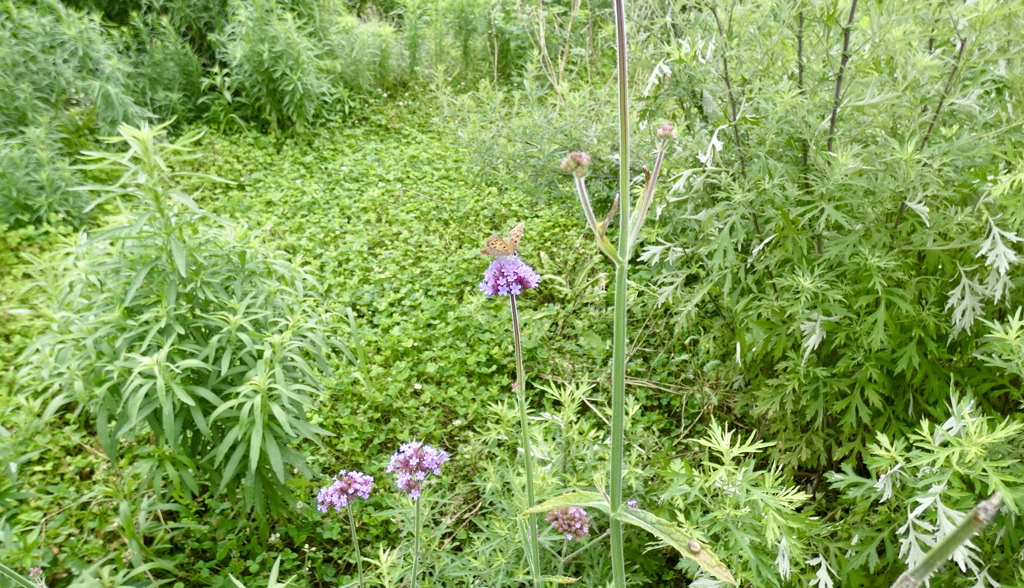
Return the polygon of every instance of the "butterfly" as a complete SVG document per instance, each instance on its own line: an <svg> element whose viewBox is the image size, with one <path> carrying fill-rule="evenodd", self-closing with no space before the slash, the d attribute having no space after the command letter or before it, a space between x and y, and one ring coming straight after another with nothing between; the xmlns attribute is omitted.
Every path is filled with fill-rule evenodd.
<svg viewBox="0 0 1024 588"><path fill-rule="evenodd" d="M524 230L524 222L519 222L509 233L506 239L493 235L486 239L485 246L481 251L482 254L501 257L502 256L517 255L517 249Z"/></svg>

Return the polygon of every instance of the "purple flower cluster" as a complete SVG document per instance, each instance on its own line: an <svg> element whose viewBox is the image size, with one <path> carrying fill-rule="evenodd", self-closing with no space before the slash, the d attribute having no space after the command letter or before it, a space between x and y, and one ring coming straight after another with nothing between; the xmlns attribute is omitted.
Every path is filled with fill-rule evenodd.
<svg viewBox="0 0 1024 588"><path fill-rule="evenodd" d="M409 494L412 499L417 501L420 496L422 483L430 472L439 477L441 473L441 466L450 459L446 452L420 442L410 442L402 445L399 450L391 458L387 472L396 474L396 483L400 490Z"/></svg>
<svg viewBox="0 0 1024 588"><path fill-rule="evenodd" d="M374 483L373 477L358 471L349 471L341 470L333 479L332 484L321 489L317 498L319 512L327 512L332 505L338 513L348 506L350 502L356 498L368 498Z"/></svg>
<svg viewBox="0 0 1024 588"><path fill-rule="evenodd" d="M489 297L515 295L520 295L523 291L536 287L540 281L540 276L517 256L503 256L494 260L487 269L483 280L479 285L480 290Z"/></svg>
<svg viewBox="0 0 1024 588"><path fill-rule="evenodd" d="M638 501L634 498L629 500L628 499L627 506L629 509L638 509Z"/></svg>
<svg viewBox="0 0 1024 588"><path fill-rule="evenodd" d="M589 526L591 518L582 507L575 506L571 506L553 510L548 513L546 519L558 533L564 535L567 540L581 541L583 537L589 535Z"/></svg>

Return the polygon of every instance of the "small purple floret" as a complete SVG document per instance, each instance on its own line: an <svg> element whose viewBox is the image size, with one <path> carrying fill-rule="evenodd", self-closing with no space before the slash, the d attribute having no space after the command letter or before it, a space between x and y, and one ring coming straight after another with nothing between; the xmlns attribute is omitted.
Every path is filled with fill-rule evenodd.
<svg viewBox="0 0 1024 588"><path fill-rule="evenodd" d="M45 582L42 571L40 567L31 567L29 578L33 581L38 588L45 588Z"/></svg>
<svg viewBox="0 0 1024 588"><path fill-rule="evenodd" d="M553 510L548 513L546 519L558 533L564 535L567 540L574 541L581 541L583 537L589 535L589 526L591 518L582 507L575 506L571 506Z"/></svg>
<svg viewBox="0 0 1024 588"><path fill-rule="evenodd" d="M517 256L504 256L494 260L487 269L483 280L479 285L480 290L489 297L500 296L519 295L524 291L536 287L539 283L541 278L534 270Z"/></svg>
<svg viewBox="0 0 1024 588"><path fill-rule="evenodd" d="M426 480L428 474L441 476L441 466L450 459L445 451L417 442L410 442L402 445L399 450L391 458L386 472L396 474L396 483L401 491L405 492L415 501L420 497L422 482Z"/></svg>
<svg viewBox="0 0 1024 588"><path fill-rule="evenodd" d="M368 498L374 483L373 477L358 471L349 471L341 470L333 479L332 484L321 489L317 498L318 505L317 509L321 512L327 512L331 506L339 512L350 504L355 498Z"/></svg>
<svg viewBox="0 0 1024 588"><path fill-rule="evenodd" d="M627 501L627 507L630 509L637 509L638 507L638 501L634 498Z"/></svg>

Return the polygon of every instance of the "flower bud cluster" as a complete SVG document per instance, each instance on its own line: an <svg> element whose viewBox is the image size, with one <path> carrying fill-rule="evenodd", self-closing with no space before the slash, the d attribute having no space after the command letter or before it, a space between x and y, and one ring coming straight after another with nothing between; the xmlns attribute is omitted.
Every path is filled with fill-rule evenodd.
<svg viewBox="0 0 1024 588"><path fill-rule="evenodd" d="M583 152L577 151L569 153L566 157L562 159L560 166L562 170L574 173L578 177L582 177L586 172L591 160L590 156Z"/></svg>
<svg viewBox="0 0 1024 588"><path fill-rule="evenodd" d="M581 541L583 537L588 536L591 518L582 507L575 506L571 506L553 510L548 513L546 519L558 533L564 535L567 540L574 541Z"/></svg>
<svg viewBox="0 0 1024 588"><path fill-rule="evenodd" d="M666 123L661 126L656 133L658 138L667 140L670 139L676 139L678 136L674 126Z"/></svg>

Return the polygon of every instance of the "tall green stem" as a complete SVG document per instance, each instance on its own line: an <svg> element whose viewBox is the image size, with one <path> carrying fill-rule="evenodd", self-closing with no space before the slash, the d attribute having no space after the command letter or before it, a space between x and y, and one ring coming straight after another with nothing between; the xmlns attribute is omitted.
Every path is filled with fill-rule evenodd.
<svg viewBox="0 0 1024 588"><path fill-rule="evenodd" d="M987 499L978 504L964 519L944 540L929 551L916 567L903 573L892 586L892 588L918 588L950 558L956 549L966 542L975 534L984 529L997 513L1001 504L1001 498L999 494L994 494Z"/></svg>
<svg viewBox="0 0 1024 588"><path fill-rule="evenodd" d="M528 508L533 508L536 504L536 500L533 473L533 463L528 424L528 417L525 392L526 381L522 355L521 336L515 295L510 294L509 298L512 317L517 378L516 389L521 422L522 440L525 464ZM529 559L535 588L541 587L540 554L539 539L537 535L538 530L537 515L532 513L527 520L530 555Z"/></svg>
<svg viewBox="0 0 1024 588"><path fill-rule="evenodd" d="M353 546L355 550L359 582L359 587L364 588L364 580L363 571L361 563L361 555L358 543L355 521L351 506L347 509Z"/></svg>
<svg viewBox="0 0 1024 588"><path fill-rule="evenodd" d="M625 566L621 523L616 516L621 507L624 452L625 375L626 367L627 287L629 244L630 197L629 184L629 165L627 47L624 0L614 0L616 33L619 122L619 200L620 212L618 252L616 267L614 296L615 300L613 337L611 450L610 479L610 509L612 516L610 525L612 570L615 588L625 588Z"/></svg>
<svg viewBox="0 0 1024 588"><path fill-rule="evenodd" d="M418 568L418 563L420 547L421 521L421 505L424 498L422 493L416 501L415 516L414 541L413 562L411 588L416 588L417 584Z"/></svg>

